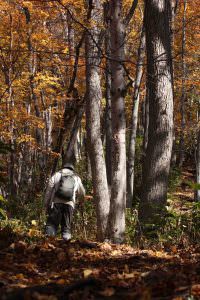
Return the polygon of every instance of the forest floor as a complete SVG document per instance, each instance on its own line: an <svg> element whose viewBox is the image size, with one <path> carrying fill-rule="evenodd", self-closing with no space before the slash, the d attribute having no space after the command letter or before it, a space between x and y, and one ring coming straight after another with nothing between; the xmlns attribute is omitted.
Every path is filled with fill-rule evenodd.
<svg viewBox="0 0 200 300"><path fill-rule="evenodd" d="M168 251L160 250L138 250L126 245L112 245L105 243L100 243L81 241L77 241L66 243L60 240L45 240L29 245L23 241L19 241L10 245L10 247L0 251L0 298L5 300L16 299L34 300L78 299L141 299L145 300L150 299L200 299L200 246L191 246L186 249L177 248L176 246L171 247Z"/></svg>
<svg viewBox="0 0 200 300"><path fill-rule="evenodd" d="M116 245L83 240L75 240L67 243L59 239L51 239L43 238L30 241L24 235L9 234L4 231L0 232L0 299L5 300L33 300L49 300L69 299L74 300L85 299L132 299L145 300L156 299L191 300L200 299L200 245L193 245L189 243L175 244L177 243L166 244L162 247L155 246L145 249L134 248L128 245ZM184 185L185 180L192 179L193 171L182 172L182 180L170 196L173 208L180 212L190 210L190 205L193 201L193 191Z"/></svg>

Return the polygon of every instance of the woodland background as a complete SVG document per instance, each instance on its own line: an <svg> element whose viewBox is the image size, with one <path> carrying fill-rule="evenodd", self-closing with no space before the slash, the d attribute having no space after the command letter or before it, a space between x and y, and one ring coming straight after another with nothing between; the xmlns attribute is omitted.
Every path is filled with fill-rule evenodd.
<svg viewBox="0 0 200 300"><path fill-rule="evenodd" d="M74 237L96 238L104 241L109 223L112 229L109 235L112 241L134 243L148 239L162 243L169 242L195 241L199 238L200 214L199 195L200 174L199 87L199 4L197 0L155 1L158 8L165 4L161 18L156 11L149 17L147 12L144 22L144 1L71 1L67 0L41 1L7 1L1 0L0 5L0 108L0 176L1 180L0 195L0 220L2 230L15 230L28 233L30 238L42 235L45 219L43 198L48 178L66 162L71 161L76 164L76 168L91 199L77 206L74 222ZM174 67L170 69L171 81L159 87L162 94L157 102L152 99L152 93L148 98L149 85L151 81L148 77L148 53L151 53L151 40L156 42L156 33L150 30L158 17L156 30L166 31L166 44L171 57L157 63L165 71L165 61ZM159 143L159 135L149 136L148 127L149 121L155 130L162 119L162 113L159 109L159 105L167 106L173 98L173 108L167 116L169 121L170 143L173 143L172 156L169 144ZM150 153L147 145L150 138L152 146L161 147L163 157L168 157L168 163L163 162L158 169L159 155ZM173 79L173 96L168 100L166 92ZM144 163L150 158L153 163L146 168L154 173L146 173ZM150 199L152 206L142 208L143 199ZM160 186L154 194L150 195L154 185ZM153 178L157 178L153 184L144 178ZM149 211L149 215L144 216L143 211ZM164 174L159 173L163 166ZM147 40L145 47L145 29ZM144 191L150 194L144 196ZM150 5L147 10L151 12Z"/></svg>
<svg viewBox="0 0 200 300"><path fill-rule="evenodd" d="M192 300L200 299L200 249L199 245L200 231L200 166L199 32L200 5L198 0L85 0L45 0L24 1L0 0L0 222L0 299L7 300L111 299L159 299ZM68 243L59 238L44 237L45 215L43 200L49 177L67 162L74 163L86 189L85 203L78 202L74 216L72 241Z"/></svg>

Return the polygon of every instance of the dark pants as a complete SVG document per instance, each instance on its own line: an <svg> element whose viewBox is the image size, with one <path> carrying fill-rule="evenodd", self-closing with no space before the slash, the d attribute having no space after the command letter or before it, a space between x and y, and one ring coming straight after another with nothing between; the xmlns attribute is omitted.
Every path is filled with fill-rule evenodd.
<svg viewBox="0 0 200 300"><path fill-rule="evenodd" d="M61 232L62 236L66 233L71 233L71 225L73 214L73 209L71 205L60 203L54 203L53 208L49 208L47 221L46 226L46 234L49 236L55 236L57 232L59 225L61 225Z"/></svg>

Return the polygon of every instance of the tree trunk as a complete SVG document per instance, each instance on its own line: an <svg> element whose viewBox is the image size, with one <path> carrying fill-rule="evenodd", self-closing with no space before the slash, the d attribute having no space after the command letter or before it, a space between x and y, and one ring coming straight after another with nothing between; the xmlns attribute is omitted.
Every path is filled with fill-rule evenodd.
<svg viewBox="0 0 200 300"><path fill-rule="evenodd" d="M200 128L198 131L197 141L196 154L196 182L199 186L200 184ZM200 200L200 189L198 189L197 191L196 189L195 196L195 200L199 202Z"/></svg>
<svg viewBox="0 0 200 300"><path fill-rule="evenodd" d="M74 149L76 141L77 141L77 136L79 128L81 124L82 117L84 112L84 105L82 105L79 109L75 120L73 126L70 137L65 154L64 153L63 165L68 162L70 162L74 163L73 159L75 159Z"/></svg>
<svg viewBox="0 0 200 300"><path fill-rule="evenodd" d="M144 124L144 128L143 145L143 159L145 159L146 152L147 148L148 140L148 135L149 119L149 98L148 89L146 86L146 93L144 103L144 118L143 122Z"/></svg>
<svg viewBox="0 0 200 300"><path fill-rule="evenodd" d="M16 159L15 147L14 126L15 126L13 117L12 116L14 108L14 99L12 83L13 69L13 59L12 52L14 39L13 30L13 17L10 13L10 47L9 62L8 71L7 75L5 71L5 74L6 82L8 86L8 97L7 108L10 114L10 124L9 128L10 136L10 147L12 150L10 153L9 177L9 183L10 193L11 199L15 199L15 198L17 194L17 186L15 176L16 178L16 171L17 171L15 167Z"/></svg>
<svg viewBox="0 0 200 300"><path fill-rule="evenodd" d="M106 161L107 179L109 187L111 190L112 178L112 130L111 109L111 66L110 57L111 53L110 36L110 12L108 3L105 3L104 8L104 14L106 27L105 42L105 49L107 58L106 61L105 87L106 91L105 90L106 104L105 120L106 142L106 147L105 151L106 157Z"/></svg>
<svg viewBox="0 0 200 300"><path fill-rule="evenodd" d="M146 38L147 60L147 82L149 105L149 117L148 140L146 156L143 162L143 173L141 189L141 199L139 209L139 218L145 229L149 229L148 224L154 228L161 225L163 219L163 212L165 208L167 196L168 177L170 166L173 136L173 86L171 54L170 32L169 17L169 1L163 0L147 0L145 3L145 24Z"/></svg>
<svg viewBox="0 0 200 300"><path fill-rule="evenodd" d="M185 114L186 106L186 90L185 86L186 78L186 65L185 58L186 38L186 16L187 4L187 0L184 0L184 12L182 22L182 88L180 105L181 121L181 130L180 134L179 151L179 167L182 167L184 161L185 153L185 138L186 112Z"/></svg>
<svg viewBox="0 0 200 300"><path fill-rule="evenodd" d="M123 68L124 55L125 29L122 20L122 0L110 0L111 20L110 30L111 42L111 76L112 80L111 85L112 104L111 102L112 114L112 178L111 201L109 227L110 237L113 242L120 243L124 241L125 225L126 190L126 142L125 135L126 131L125 108L124 98L125 92L124 67Z"/></svg>
<svg viewBox="0 0 200 300"><path fill-rule="evenodd" d="M133 198L134 180L134 169L135 157L136 137L138 118L139 100L139 96L140 88L142 78L143 70L143 64L145 53L145 36L144 27L142 30L138 52L138 60L136 70L136 76L134 89L133 100L132 118L129 145L128 153L127 170L127 207L132 207Z"/></svg>
<svg viewBox="0 0 200 300"><path fill-rule="evenodd" d="M104 240L106 236L107 222L108 221L109 207L110 206L105 163L103 148L101 137L100 110L100 103L102 96L100 82L99 70L98 66L100 65L99 52L97 46L99 39L100 31L98 25L101 20L101 13L100 15L101 7L100 0L94 0L91 7L89 7L88 19L91 20L92 25L92 29L86 33L85 47L86 59L86 100L87 98L86 107L86 122L88 145L90 159L92 171L92 177L94 193L94 197L96 202L97 222L97 236L98 240Z"/></svg>

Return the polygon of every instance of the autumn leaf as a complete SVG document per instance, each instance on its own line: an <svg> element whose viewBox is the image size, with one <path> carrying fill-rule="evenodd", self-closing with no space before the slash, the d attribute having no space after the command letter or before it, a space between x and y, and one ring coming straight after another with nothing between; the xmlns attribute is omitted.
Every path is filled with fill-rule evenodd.
<svg viewBox="0 0 200 300"><path fill-rule="evenodd" d="M36 220L32 220L31 223L32 226L37 226L37 221Z"/></svg>
<svg viewBox="0 0 200 300"><path fill-rule="evenodd" d="M108 287L104 289L104 290L99 292L99 294L106 297L110 297L114 295L115 293L115 289L111 287Z"/></svg>
<svg viewBox="0 0 200 300"><path fill-rule="evenodd" d="M83 272L83 274L84 278L88 278L93 272L93 270L89 269L85 269Z"/></svg>

